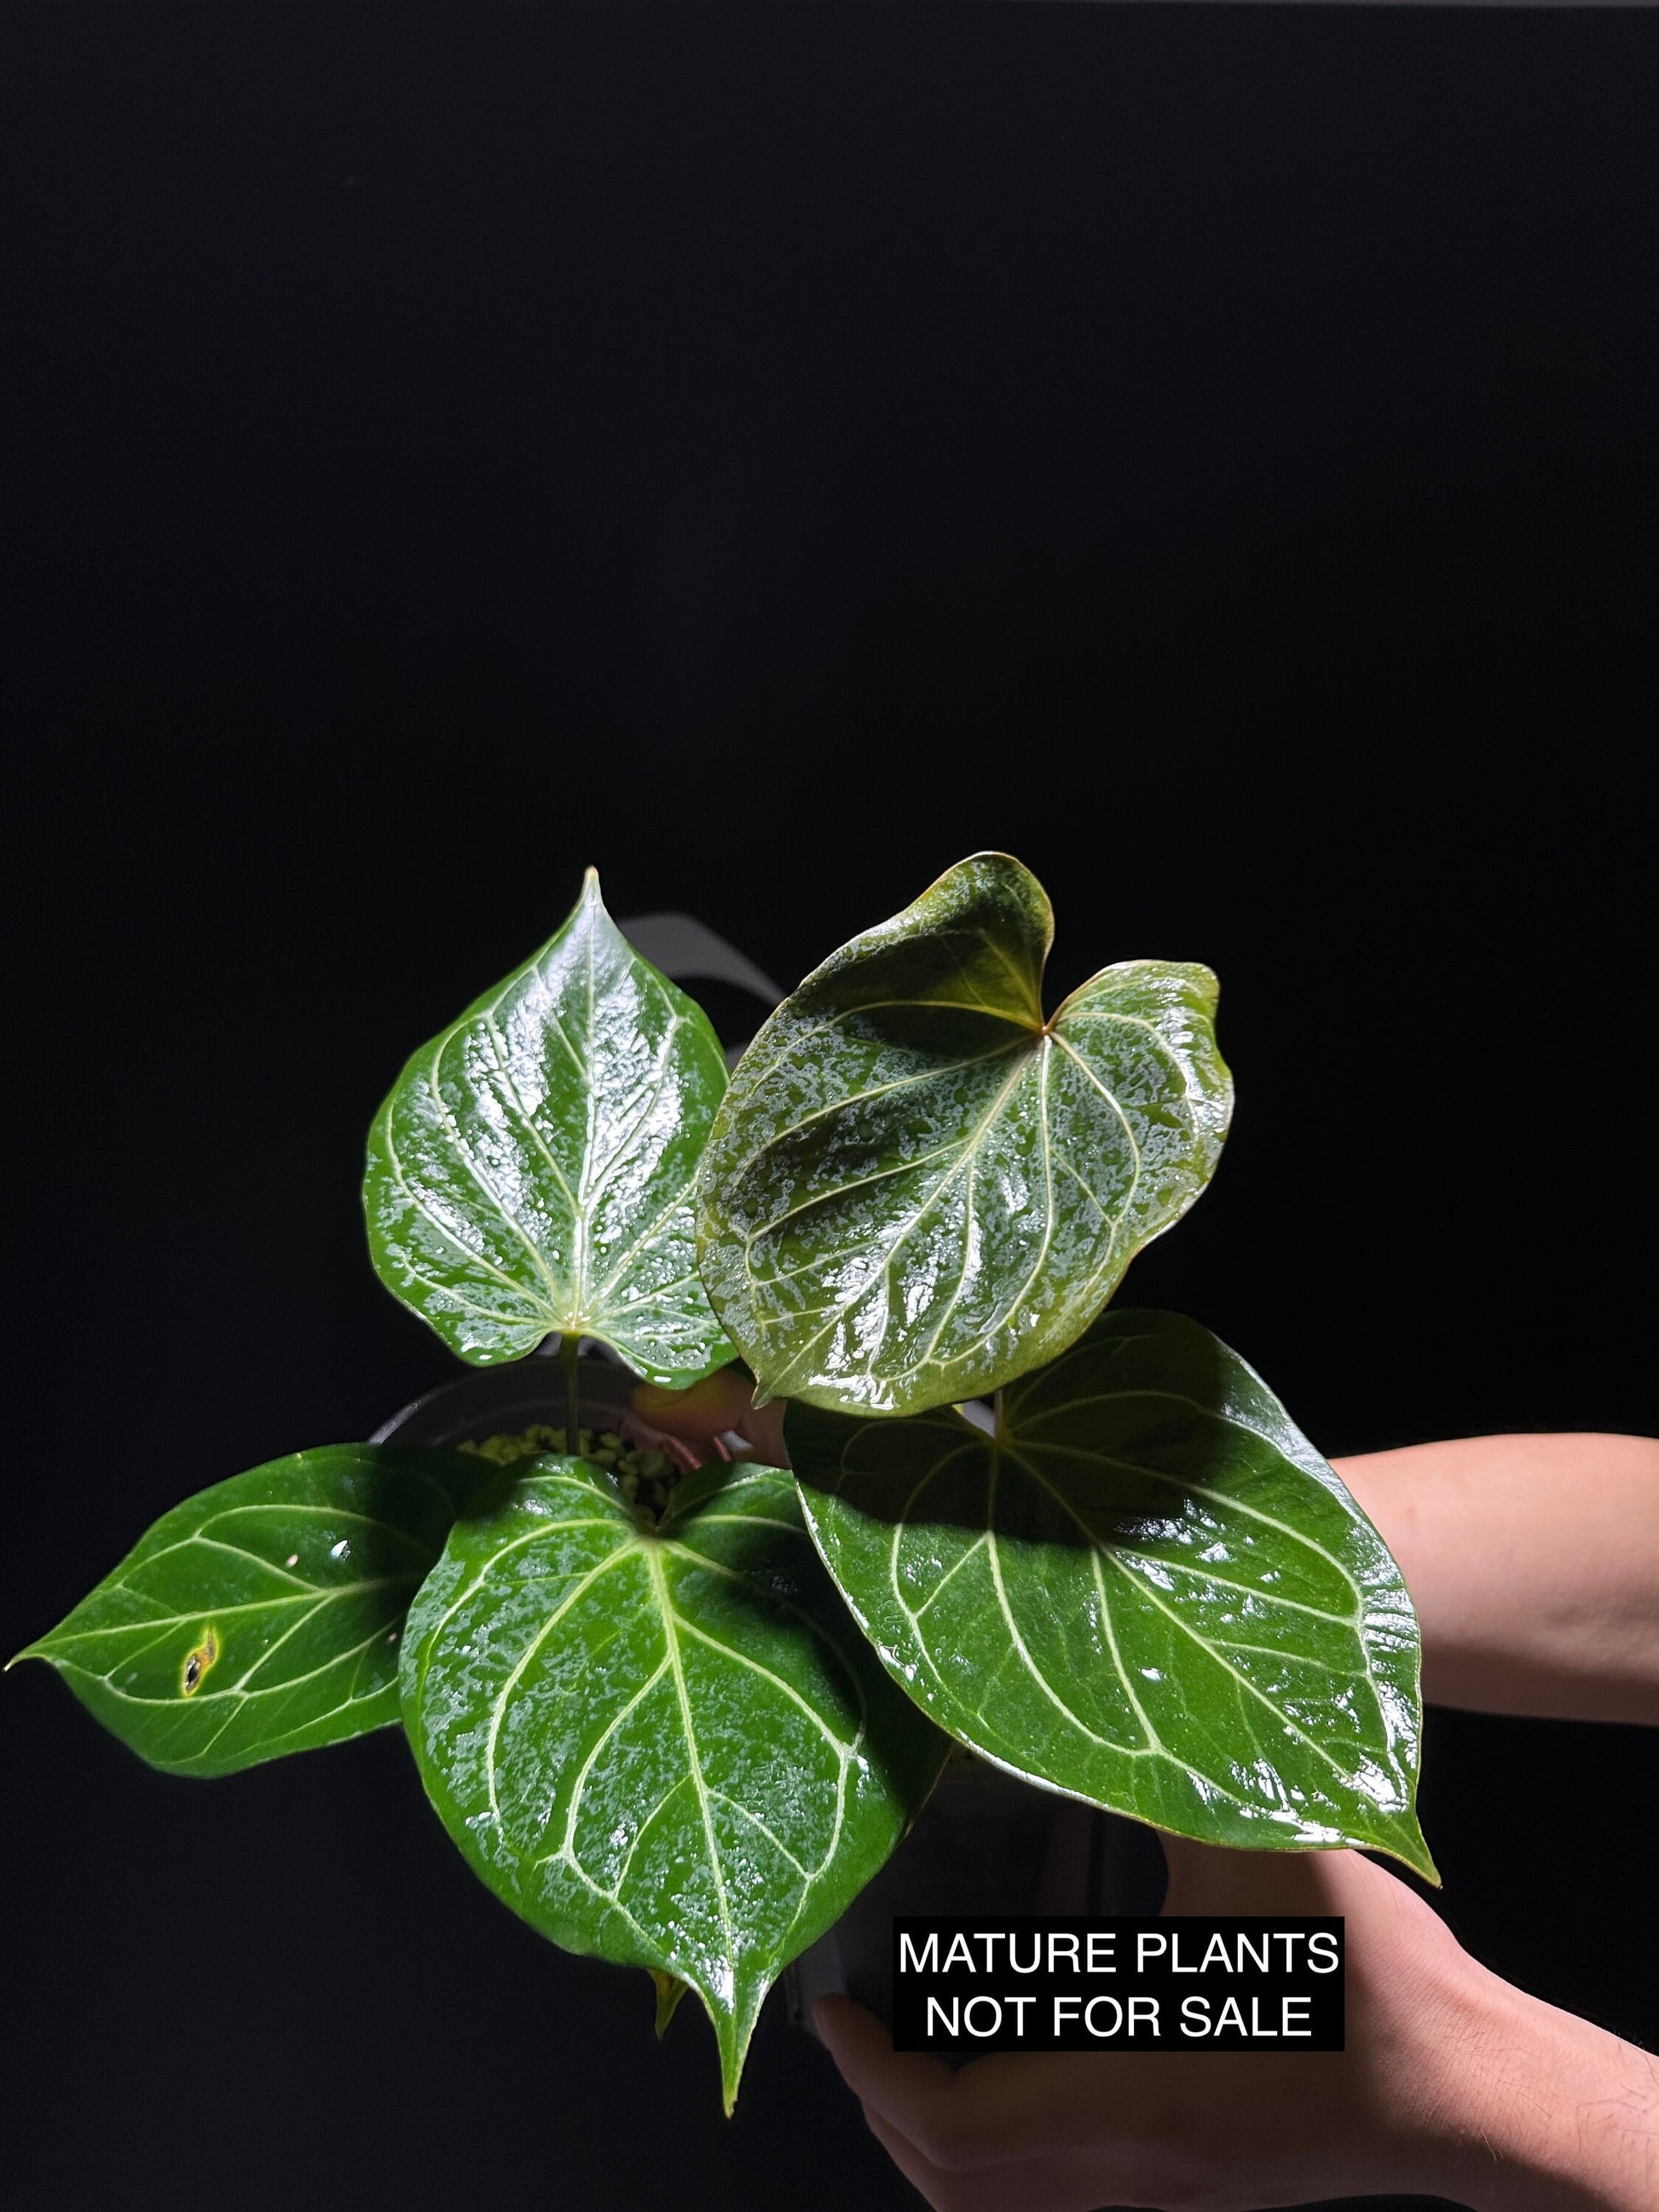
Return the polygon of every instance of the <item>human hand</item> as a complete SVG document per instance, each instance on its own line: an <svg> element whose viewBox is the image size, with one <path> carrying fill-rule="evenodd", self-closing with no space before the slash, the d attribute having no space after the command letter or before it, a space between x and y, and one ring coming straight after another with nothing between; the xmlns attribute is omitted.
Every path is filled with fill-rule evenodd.
<svg viewBox="0 0 1659 2212"><path fill-rule="evenodd" d="M1326 2197L1390 2192L1440 2195L1490 2212L1643 2212L1659 2200L1659 2076L1647 2055L1510 1987L1468 1957L1433 1911L1391 1875L1353 1852L1261 1853L1223 1850L1166 1837L1170 1914L1343 1914L1346 1923L1347 2049L1342 2053L999 2055L953 2069L929 2055L895 2055L885 2029L844 1996L821 2000L814 2021L875 2135L936 2212L1094 2212L1104 2204L1156 2207L1169 2212L1249 2212Z"/></svg>
<svg viewBox="0 0 1659 2212"><path fill-rule="evenodd" d="M732 1433L743 1439L748 1456L781 1468L788 1464L782 1440L783 1401L775 1401L758 1411L752 1406L753 1380L743 1367L734 1364L720 1369L683 1391L643 1383L634 1389L625 1426L631 1440L664 1449L686 1467L731 1455L722 1438Z"/></svg>

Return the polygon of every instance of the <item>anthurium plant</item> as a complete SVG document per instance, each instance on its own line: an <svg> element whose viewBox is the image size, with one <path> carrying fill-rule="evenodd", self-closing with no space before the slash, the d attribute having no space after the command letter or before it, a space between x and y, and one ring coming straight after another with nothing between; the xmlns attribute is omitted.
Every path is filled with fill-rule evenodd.
<svg viewBox="0 0 1659 2212"><path fill-rule="evenodd" d="M712 2017L729 2109L760 2005L782 1967L836 1921L905 1835L953 1742L1035 1784L1193 1838L1243 1848L1374 1847L1433 1875L1413 1808L1420 1723L1417 1623L1395 1562L1342 1485L1247 1364L1194 1320L1108 1305L1134 1254L1190 1207L1215 1170L1232 1106L1206 968L1141 958L1106 967L1051 1012L1042 996L1052 915L1042 887L1015 859L984 853L955 866L900 914L839 949L780 1006L728 1074L711 1024L610 921L593 873L550 942L410 1058L371 1128L364 1194L373 1264L389 1289L476 1367L559 1352L565 1425L454 1450L350 1443L305 1451L216 1483L164 1516L62 1624L29 1647L133 1750L169 1772L210 1777L401 1721L436 1813L482 1880L555 1943L651 1972L661 2027L687 1986ZM787 1468L726 1441L666 1455L660 1430L582 1426L583 1340L621 1360L659 1415L687 1391L755 1408L781 1401Z"/></svg>

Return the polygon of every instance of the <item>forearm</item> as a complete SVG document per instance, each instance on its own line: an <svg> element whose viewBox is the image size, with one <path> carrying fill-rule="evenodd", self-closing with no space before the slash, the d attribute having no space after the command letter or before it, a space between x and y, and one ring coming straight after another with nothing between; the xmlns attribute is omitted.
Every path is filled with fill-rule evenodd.
<svg viewBox="0 0 1659 2212"><path fill-rule="evenodd" d="M1491 1978L1492 1995L1480 2026L1460 2057L1462 2110L1448 2122L1443 2153L1430 2179L1434 2187L1481 2212L1648 2212L1659 2199L1659 2072L1651 2056L1592 2026Z"/></svg>
<svg viewBox="0 0 1659 2212"><path fill-rule="evenodd" d="M1425 1697L1432 1702L1481 1711L1584 1719L1659 1723L1659 1443L1638 1437L1543 1435L1466 1439L1338 1461L1334 1464L1398 1559L1423 1626Z"/></svg>

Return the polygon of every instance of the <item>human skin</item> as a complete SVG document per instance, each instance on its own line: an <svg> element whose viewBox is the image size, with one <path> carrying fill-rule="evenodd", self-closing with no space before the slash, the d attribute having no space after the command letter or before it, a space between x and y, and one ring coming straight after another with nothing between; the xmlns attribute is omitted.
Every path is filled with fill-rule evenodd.
<svg viewBox="0 0 1659 2212"><path fill-rule="evenodd" d="M1428 1702L1499 1714L1659 1724L1659 1441L1636 1436L1577 1433L1497 1436L1430 1443L1332 1462L1396 1558L1418 1613L1422 1638L1424 1694ZM717 1395L722 1425L748 1439L757 1455L782 1465L781 1406L750 1409L746 1385L729 1370L690 1393L636 1393L654 1401L652 1416L680 1437L706 1433Z"/></svg>
<svg viewBox="0 0 1659 2212"><path fill-rule="evenodd" d="M1422 1634L1424 1693L1427 1701L1486 1712L1659 1724L1659 1441L1608 1434L1545 1434L1460 1438L1332 1462L1398 1560L1418 1613ZM719 1430L745 1437L756 1456L784 1465L780 1403L754 1412L740 1371L728 1369L686 1392L635 1391L636 1424L647 1440L704 1449Z"/></svg>
<svg viewBox="0 0 1659 2212"><path fill-rule="evenodd" d="M1346 1918L1346 2049L1341 2053L1000 2055L955 2070L928 2055L894 2054L887 2031L848 1998L823 1999L814 2021L878 2138L935 2212L1096 2212L1103 2205L1153 2207L1163 2212L1251 2212L1326 2197L1399 2192L1443 2197L1486 2212L1650 2212L1659 2199L1659 2070L1649 2055L1512 1988L1468 1957L1431 1909L1385 1869L1351 1851L1273 1854L1228 1851L1166 1837L1170 1913L1341 1914Z"/></svg>
<svg viewBox="0 0 1659 2212"><path fill-rule="evenodd" d="M1169 1913L1343 1913L1347 1922L1348 2050L1339 2054L1006 2056L978 2061L954 2075L937 2059L893 2053L885 2030L846 1999L825 1999L815 2017L874 2133L936 2212L1087 2212L1106 2203L1221 2212L1385 2191L1443 2196L1486 2212L1649 2212L1659 2201L1659 2070L1650 2056L1506 1984L1468 1957L1431 1909L1380 1867L1350 1852L1267 1855L1222 1850L1168 1837ZM1659 1443L1626 1436L1547 1436L1465 1439L1334 1462L1399 1561L1420 1617L1427 1698L1480 1711L1603 1720L1659 1722Z"/></svg>
<svg viewBox="0 0 1659 2212"><path fill-rule="evenodd" d="M1659 2073L1645 2053L1509 1986L1468 1957L1431 1909L1382 1869L1351 1852L1262 1854L1222 1850L1165 1837L1170 1880L1166 1913L1342 1913L1347 1921L1348 2049L1341 2054L1007 2055L975 2062L958 2074L926 2055L896 2055L880 2023L844 1998L824 1999L814 2020L878 2137L936 2212L1089 2212L1114 2203L1188 2212L1235 2212L1382 2191L1443 2196L1486 2212L1650 2212L1659 2202ZM1425 1697L1471 1711L1659 1723L1659 1442L1635 1437L1573 1434L1465 1438L1333 1462L1398 1560L1420 1620ZM726 1377L720 1419L767 1459L783 1460L775 1406L756 1416Z"/></svg>
<svg viewBox="0 0 1659 2212"><path fill-rule="evenodd" d="M1395 1556L1418 1612L1422 1638L1424 1695L1429 1702L1495 1713L1659 1724L1659 1441L1629 1435L1551 1434L1489 1437L1432 1443L1332 1462Z"/></svg>
<svg viewBox="0 0 1659 2212"><path fill-rule="evenodd" d="M1422 1637L1424 1697L1429 1702L1492 1713L1659 1725L1659 1440L1623 1434L1498 1435L1431 1443L1335 1460L1332 1463L1394 1553L1415 1605ZM635 1425L645 1438L696 1456L720 1431L744 1438L757 1457L784 1465L781 1404L754 1411L740 1370L726 1369L687 1392L637 1389Z"/></svg>
<svg viewBox="0 0 1659 2212"><path fill-rule="evenodd" d="M716 1439L732 1435L744 1441L750 1455L774 1465L788 1465L782 1443L783 1402L775 1401L758 1411L752 1406L752 1382L743 1369L729 1365L682 1391L643 1383L633 1389L629 1429L640 1441L673 1451L680 1446L691 1459L716 1455L726 1448Z"/></svg>

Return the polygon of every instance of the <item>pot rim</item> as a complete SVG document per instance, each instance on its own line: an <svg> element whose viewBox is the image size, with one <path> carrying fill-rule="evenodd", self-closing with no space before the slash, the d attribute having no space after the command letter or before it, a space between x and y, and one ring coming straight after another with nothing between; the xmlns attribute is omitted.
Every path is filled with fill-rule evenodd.
<svg viewBox="0 0 1659 2212"><path fill-rule="evenodd" d="M380 1424L367 1440L374 1444L404 1441L444 1446L491 1433L511 1432L543 1419L556 1428L565 1425L566 1403L564 1373L556 1362L534 1356L495 1367L471 1370L422 1392ZM607 1359L583 1358L578 1364L582 1407L620 1419L629 1409L630 1395L639 1378L621 1364ZM446 1423L441 1418L448 1410L454 1417Z"/></svg>

